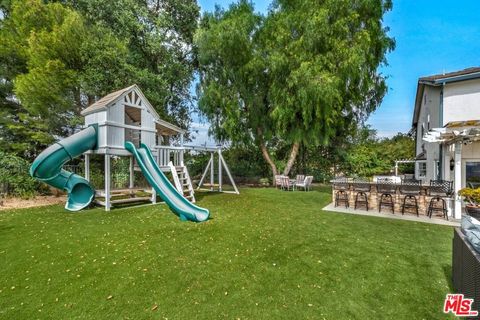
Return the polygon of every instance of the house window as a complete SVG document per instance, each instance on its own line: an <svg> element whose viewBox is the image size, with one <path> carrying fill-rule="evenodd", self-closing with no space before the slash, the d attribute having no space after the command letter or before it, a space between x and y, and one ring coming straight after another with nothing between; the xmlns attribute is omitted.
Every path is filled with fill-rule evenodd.
<svg viewBox="0 0 480 320"><path fill-rule="evenodd" d="M476 188L480 187L480 162L476 161L467 161L466 164L465 176L466 178L466 186L469 187Z"/></svg>
<svg viewBox="0 0 480 320"><path fill-rule="evenodd" d="M426 177L427 167L427 163L424 161L420 162L417 162L417 172L418 178L424 178Z"/></svg>

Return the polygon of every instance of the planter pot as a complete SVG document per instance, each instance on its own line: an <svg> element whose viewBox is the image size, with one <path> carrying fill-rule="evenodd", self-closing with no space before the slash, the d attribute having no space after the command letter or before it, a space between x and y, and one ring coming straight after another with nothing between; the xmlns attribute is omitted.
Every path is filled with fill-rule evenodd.
<svg viewBox="0 0 480 320"><path fill-rule="evenodd" d="M474 218L478 220L480 220L480 208L479 206L467 205L466 204L465 210L468 215L473 217Z"/></svg>

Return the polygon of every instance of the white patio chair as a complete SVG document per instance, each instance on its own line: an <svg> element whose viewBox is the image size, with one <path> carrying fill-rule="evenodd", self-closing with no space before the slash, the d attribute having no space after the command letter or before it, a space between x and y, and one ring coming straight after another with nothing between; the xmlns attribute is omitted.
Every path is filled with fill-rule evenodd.
<svg viewBox="0 0 480 320"><path fill-rule="evenodd" d="M294 186L296 185L290 183L290 180L288 176L283 176L281 177L282 185L282 189L287 191L294 190Z"/></svg>
<svg viewBox="0 0 480 320"><path fill-rule="evenodd" d="M295 184L302 183L303 183L305 179L305 175L296 175L296 180Z"/></svg>
<svg viewBox="0 0 480 320"><path fill-rule="evenodd" d="M299 183L297 181L296 185L297 189L299 188L303 188L305 192L306 191L310 191L310 187L312 183L313 179L313 176L306 176L303 182Z"/></svg>
<svg viewBox="0 0 480 320"><path fill-rule="evenodd" d="M275 188L279 187L282 188L282 178L281 180L282 175L275 175L275 179L274 184L275 182Z"/></svg>

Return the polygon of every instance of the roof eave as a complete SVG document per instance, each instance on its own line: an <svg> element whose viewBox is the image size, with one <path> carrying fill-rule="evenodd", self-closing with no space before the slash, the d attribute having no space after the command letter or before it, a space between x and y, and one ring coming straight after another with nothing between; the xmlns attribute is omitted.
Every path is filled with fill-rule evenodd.
<svg viewBox="0 0 480 320"><path fill-rule="evenodd" d="M160 125L165 127L173 131L177 132L181 134L185 134L187 131L171 123L161 119L156 119L155 122Z"/></svg>
<svg viewBox="0 0 480 320"><path fill-rule="evenodd" d="M80 112L81 115L84 116L94 113L96 113L100 111L105 111L109 108L106 106L96 109L90 110L85 109Z"/></svg>

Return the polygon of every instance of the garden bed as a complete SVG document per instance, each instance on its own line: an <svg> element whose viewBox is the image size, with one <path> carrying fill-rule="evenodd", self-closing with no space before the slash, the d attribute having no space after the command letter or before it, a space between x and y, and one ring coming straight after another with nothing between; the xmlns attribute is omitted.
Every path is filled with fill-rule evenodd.
<svg viewBox="0 0 480 320"><path fill-rule="evenodd" d="M16 197L6 198L2 199L4 204L0 207L0 210L5 210L27 208L39 207L57 204L64 204L66 200L66 196L55 196L36 196L29 199L18 198Z"/></svg>

